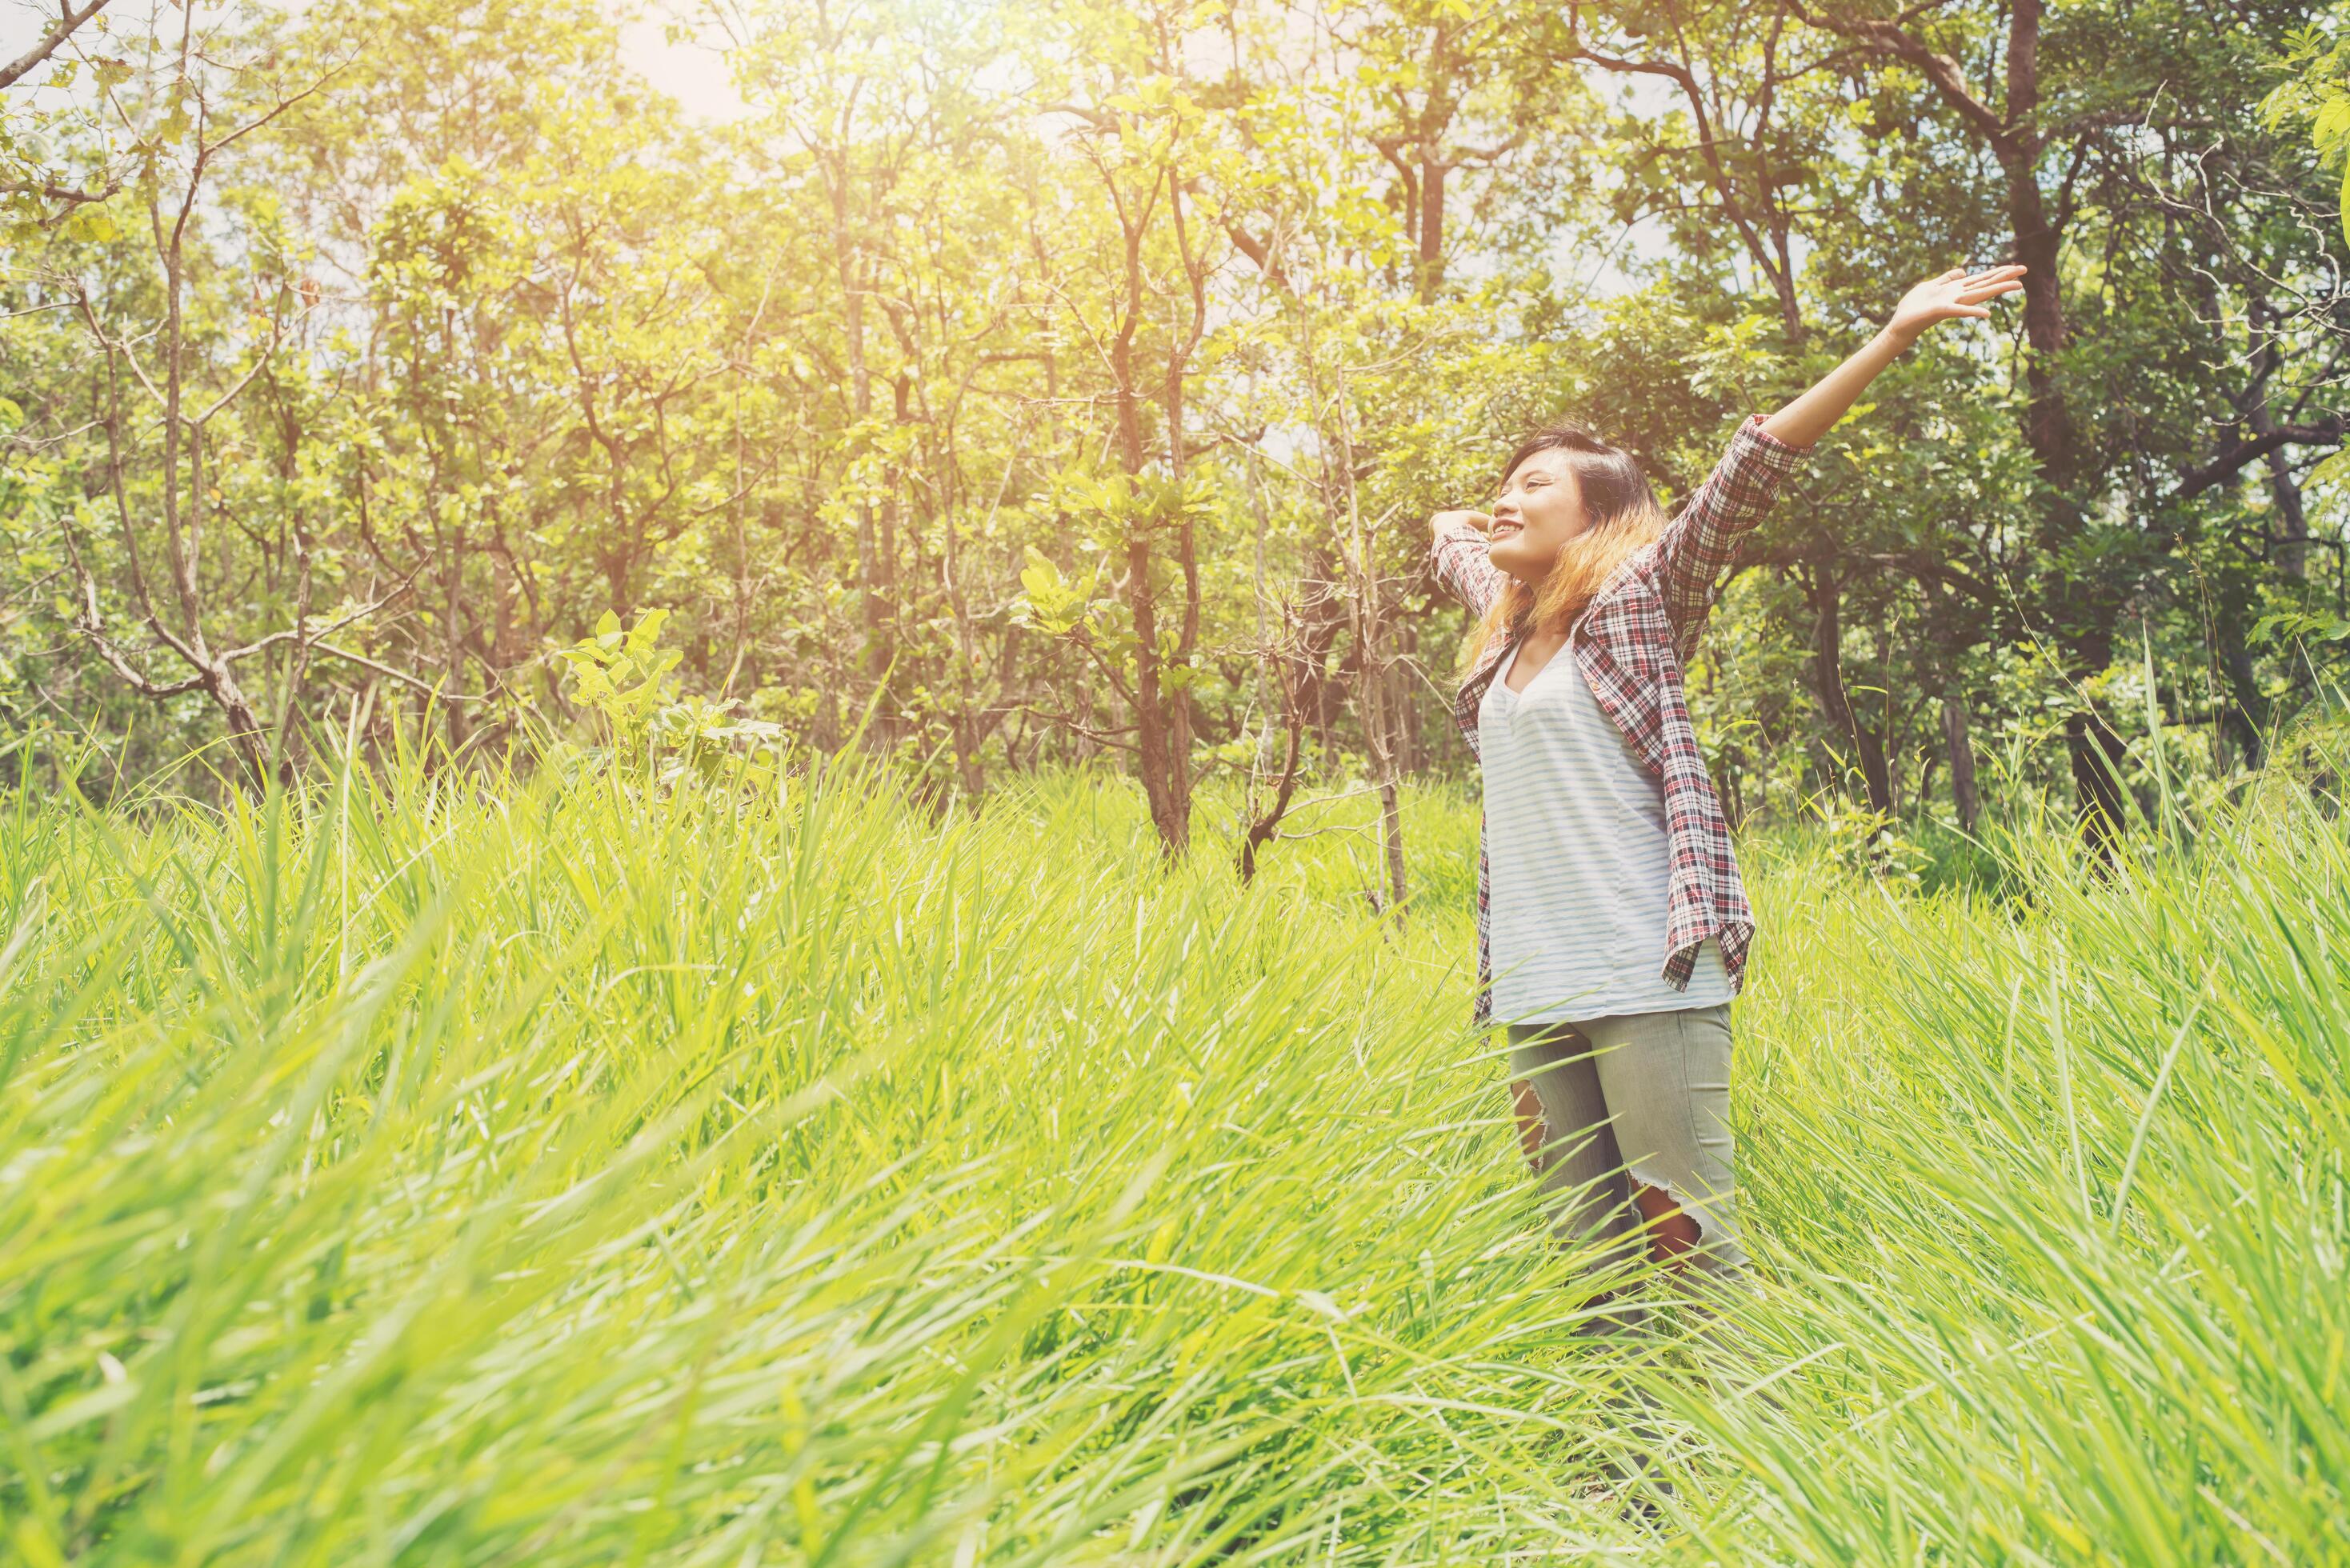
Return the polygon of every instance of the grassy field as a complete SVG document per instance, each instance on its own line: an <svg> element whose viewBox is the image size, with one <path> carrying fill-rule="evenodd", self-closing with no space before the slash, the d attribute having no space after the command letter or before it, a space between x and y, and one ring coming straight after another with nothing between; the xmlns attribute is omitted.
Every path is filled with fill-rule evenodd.
<svg viewBox="0 0 2350 1568"><path fill-rule="evenodd" d="M1051 779L944 822L846 774L754 804L700 793L633 803L600 782L473 790L407 772L268 810L98 815L21 792L0 818L0 1557L27 1563L2314 1563L2343 1560L2350 1535L2350 840L2288 789L2100 882L2027 836L1998 890L1906 896L1844 874L1792 841L1747 846L1766 935L1738 1021L1740 1156L1762 1294L1740 1315L1736 1364L1694 1357L1666 1313L1645 1340L1577 1335L1576 1262L1543 1240L1488 1046L1465 1032L1474 807L1442 792L1409 803L1418 907L1400 938L1370 917L1371 845L1345 832L1280 846L1248 894L1212 850L1166 876L1122 785ZM1670 1492L1615 1481L1639 1428Z"/></svg>

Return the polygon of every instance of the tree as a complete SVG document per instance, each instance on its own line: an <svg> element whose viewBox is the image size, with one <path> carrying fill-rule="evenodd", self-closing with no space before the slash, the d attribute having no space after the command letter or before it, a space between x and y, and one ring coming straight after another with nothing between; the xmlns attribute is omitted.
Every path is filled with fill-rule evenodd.
<svg viewBox="0 0 2350 1568"><path fill-rule="evenodd" d="M307 308L288 275L286 246L265 233L234 261L212 254L199 208L210 177L234 150L317 89L321 78L290 84L269 70L265 38L239 32L190 5L161 60L117 95L160 157L139 192L150 250L135 270L83 265L72 252L60 254L49 286L69 301L99 349L103 368L91 393L91 423L102 436L102 492L114 514L107 535L68 518L61 532L78 595L75 628L113 673L140 696L159 701L199 691L217 708L247 781L256 789L290 774L288 722L311 657L337 649L323 639L380 605L348 607L323 626L313 626L308 533L296 519L290 534L295 596L288 625L255 635L237 627L227 580L208 570L207 527L235 527L236 407L274 358ZM224 301L195 297L204 271L242 261L244 310L213 312ZM266 722L246 672L264 658L282 689L279 723ZM124 641L109 605L118 569L135 641ZM132 327L131 318L154 306L161 317L151 332ZM134 414L142 394L154 421L152 436ZM161 518L142 515L151 498Z"/></svg>

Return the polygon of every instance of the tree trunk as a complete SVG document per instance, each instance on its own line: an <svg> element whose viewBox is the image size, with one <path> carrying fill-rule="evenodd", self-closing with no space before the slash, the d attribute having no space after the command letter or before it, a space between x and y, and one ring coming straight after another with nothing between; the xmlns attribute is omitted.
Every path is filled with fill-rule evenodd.
<svg viewBox="0 0 2350 1568"><path fill-rule="evenodd" d="M463 687L463 670L465 655L463 641L465 628L463 571L464 530L461 524L452 532L444 555L442 580L445 641L442 653L446 727L452 753L467 744L471 738L470 719L463 703L453 699Z"/></svg>
<svg viewBox="0 0 2350 1568"><path fill-rule="evenodd" d="M1305 570L1300 582L1302 685L1298 700L1312 722L1325 772L1336 775L1340 767L1336 730L1336 712L1344 693L1328 673L1329 659L1345 618L1343 590L1338 582L1338 568L1326 545L1316 542L1308 550Z"/></svg>
<svg viewBox="0 0 2350 1568"><path fill-rule="evenodd" d="M1300 702L1302 689L1295 668L1284 670L1283 698L1284 756L1271 805L1261 815L1253 811L1254 790L1262 767L1253 768L1250 782L1250 805L1252 816L1237 857L1239 877L1244 887L1252 883L1257 868L1257 857L1263 846L1275 838L1291 802L1300 770L1305 714ZM1262 657L1272 657L1269 649Z"/></svg>
<svg viewBox="0 0 2350 1568"><path fill-rule="evenodd" d="M1357 623L1357 692L1373 776L1377 781L1381 808L1381 836L1386 883L1380 901L1381 912L1391 915L1399 928L1404 922L1408 888L1400 814L1395 716L1384 665L1377 651L1382 637L1378 583L1374 566L1359 586L1360 612Z"/></svg>
<svg viewBox="0 0 2350 1568"><path fill-rule="evenodd" d="M2127 742L2094 711L2083 711L2068 715L2064 731L2084 838L2102 859L2111 860L2114 842L2127 821L2126 802L2120 771Z"/></svg>
<svg viewBox="0 0 2350 1568"><path fill-rule="evenodd" d="M227 720L232 740L246 774L246 780L256 794L265 794L275 775L282 783L291 784L290 767L274 775L269 759L268 729L224 662L215 661L210 691Z"/></svg>
<svg viewBox="0 0 2350 1568"><path fill-rule="evenodd" d="M2080 469L2077 433L2057 377L2057 359L2069 337L2058 285L2058 265L2063 232L2049 219L2036 177L2036 157L2001 160L2009 188L2009 213L2014 233L2017 260L2029 269L2023 280L2023 324L2028 346L2026 438L2042 472L2057 492L2050 502L2067 522L2077 519L2077 506L2070 491Z"/></svg>
<svg viewBox="0 0 2350 1568"><path fill-rule="evenodd" d="M1443 240L1446 164L1439 160L1431 148L1421 162L1419 229L1418 252L1419 294L1423 302L1433 300L1441 288L1444 272Z"/></svg>
<svg viewBox="0 0 2350 1568"><path fill-rule="evenodd" d="M2222 667L2229 691L2221 705L2220 724L2223 731L2241 750L2247 769L2257 770L2263 765L2268 710L2243 633L2240 615L2223 607L2218 628Z"/></svg>
<svg viewBox="0 0 2350 1568"><path fill-rule="evenodd" d="M1399 787L1391 761L1385 768L1380 785L1387 884L1386 893L1387 909L1399 928L1405 922L1408 891L1406 861L1400 817Z"/></svg>
<svg viewBox="0 0 2350 1568"><path fill-rule="evenodd" d="M1875 813L1890 816L1894 805L1890 777L1882 738L1861 723L1852 709L1846 691L1841 660L1841 588L1832 566L1817 566L1808 588L1815 618L1813 670L1814 688L1832 729L1850 743L1860 772L1867 805Z"/></svg>
<svg viewBox="0 0 2350 1568"><path fill-rule="evenodd" d="M1150 815L1169 860L1179 858L1188 850L1188 801L1178 797L1171 753L1174 737L1162 691L1157 597L1151 579L1152 554L1147 524L1129 518L1126 558L1126 586L1135 639L1133 699L1139 768ZM1132 340L1141 315L1142 265L1139 231L1128 230L1126 245L1127 307L1120 332L1111 339L1109 358L1115 393L1118 451L1127 474L1140 477L1145 462L1139 396L1133 376Z"/></svg>
<svg viewBox="0 0 2350 1568"><path fill-rule="evenodd" d="M2043 0L2016 0L2009 16L2003 127L1987 137L2002 174L2017 261L2029 268L2023 280L2023 322L2027 342L2027 438L2041 469L2056 493L2052 503L2069 516L2076 516L2071 489L2080 461L2075 429L2056 376L2058 358L2069 339L2057 269L2063 234L2050 217L2036 171L2045 141L2037 123L2040 97L2037 71L2037 50Z"/></svg>
<svg viewBox="0 0 2350 1568"><path fill-rule="evenodd" d="M1955 677L1947 681L1941 702L1941 720L1950 769L1952 797L1961 829L1973 834L1981 815L1981 800L1977 783L1975 761L1970 742L1968 711L1962 688Z"/></svg>
<svg viewBox="0 0 2350 1568"><path fill-rule="evenodd" d="M845 153L837 151L824 160L832 214L832 238L837 282L842 295L845 348L849 369L852 411L860 426L871 414L871 375L865 350L865 292L857 265L858 248L850 234L848 174ZM877 518L869 501L859 503L857 535L858 575L863 600L864 670L870 679L879 681L890 665L888 634L887 556L877 539ZM885 702L876 713L875 727L885 737L891 732Z"/></svg>
<svg viewBox="0 0 2350 1568"><path fill-rule="evenodd" d="M955 628L958 704L953 724L958 766L963 789L975 808L984 786L984 770L979 754L982 737L977 717L978 697L974 678L980 665L962 576L956 500L951 487L944 512L944 535L941 569ZM951 487L955 477L950 469L946 481Z"/></svg>

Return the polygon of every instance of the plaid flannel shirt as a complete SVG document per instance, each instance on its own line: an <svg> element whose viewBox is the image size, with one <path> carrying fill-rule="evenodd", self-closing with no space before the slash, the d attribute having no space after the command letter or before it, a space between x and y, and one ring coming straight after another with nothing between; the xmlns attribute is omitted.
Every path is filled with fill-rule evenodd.
<svg viewBox="0 0 2350 1568"><path fill-rule="evenodd" d="M1734 993L1740 988L1754 926L1722 810L1711 784L1687 707L1682 668L1694 650L1739 538L1759 522L1785 476L1800 465L1805 452L1764 433L1759 415L1743 423L1711 475L1669 524L1660 538L1624 563L1583 613L1571 647L1596 700L1649 770L1662 778L1670 864L1663 978L1676 990L1686 989L1702 942L1715 938ZM1430 545L1430 563L1436 578L1473 613L1482 617L1507 585L1505 575L1489 562L1487 539L1468 524L1451 524ZM1481 697L1515 639L1507 632L1488 647L1458 690L1453 715L1473 754L1477 754ZM1481 826L1478 900L1479 980L1474 1023L1490 1021L1490 874Z"/></svg>

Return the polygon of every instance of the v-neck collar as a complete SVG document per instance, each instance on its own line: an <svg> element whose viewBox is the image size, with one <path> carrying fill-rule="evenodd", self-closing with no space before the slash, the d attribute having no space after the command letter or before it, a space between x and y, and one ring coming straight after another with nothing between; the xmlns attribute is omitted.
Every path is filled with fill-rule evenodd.
<svg viewBox="0 0 2350 1568"><path fill-rule="evenodd" d="M1507 683L1507 676L1523 652L1523 639L1514 639L1492 672L1490 684L1507 692L1513 699L1523 701L1533 694L1536 687L1563 661L1572 658L1575 644L1575 632L1571 629L1568 638L1543 666L1533 673L1523 689L1511 689Z"/></svg>

